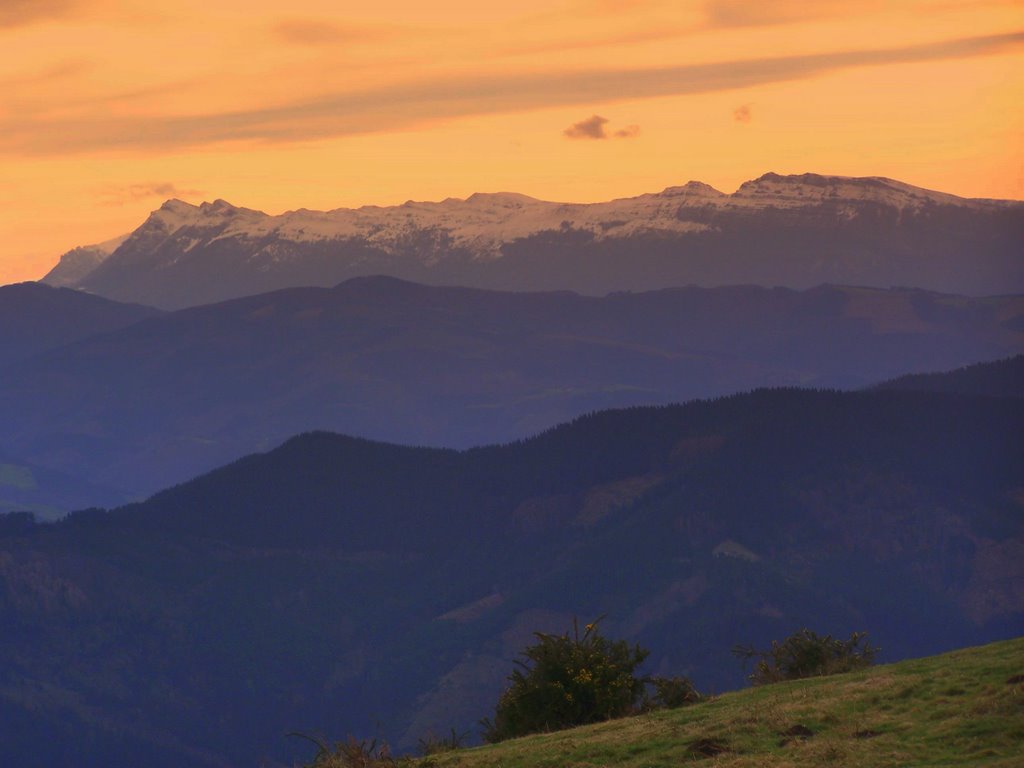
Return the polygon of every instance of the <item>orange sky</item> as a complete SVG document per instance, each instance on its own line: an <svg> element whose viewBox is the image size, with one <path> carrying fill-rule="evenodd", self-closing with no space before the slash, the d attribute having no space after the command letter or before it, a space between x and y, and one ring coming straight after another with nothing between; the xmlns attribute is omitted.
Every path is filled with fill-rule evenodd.
<svg viewBox="0 0 1024 768"><path fill-rule="evenodd" d="M64 250L129 232L168 196L195 202L217 198L274 213L301 207L318 209L466 196L475 191L518 191L546 199L592 201L653 191L697 178L725 191L767 171L881 175L966 196L1024 198L1024 0L674 0L520 0L516 3L386 0L358 4L335 0L177 0L173 4L124 0L0 0L0 283L41 277Z"/></svg>

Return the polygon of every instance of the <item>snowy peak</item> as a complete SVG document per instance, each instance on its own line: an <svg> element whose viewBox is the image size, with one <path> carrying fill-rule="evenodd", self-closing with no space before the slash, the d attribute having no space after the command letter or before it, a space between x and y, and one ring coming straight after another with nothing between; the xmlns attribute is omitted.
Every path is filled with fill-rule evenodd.
<svg viewBox="0 0 1024 768"><path fill-rule="evenodd" d="M883 177L858 177L826 176L810 173L795 175L782 175L774 173L767 173L757 179L746 182L731 196L738 202L754 203L771 201L782 207L813 204L826 201L856 203L870 202L890 206L901 210L909 208L915 209L934 204L974 207L990 205L990 201L971 200L914 186Z"/></svg>
<svg viewBox="0 0 1024 768"><path fill-rule="evenodd" d="M240 209L228 202L222 199L217 199L212 202L202 202L199 207L200 211L207 215L230 215L239 211Z"/></svg>
<svg viewBox="0 0 1024 768"><path fill-rule="evenodd" d="M252 222L268 216L259 211L238 207L222 199L218 199L212 202L204 202L197 206L178 199L169 199L153 212L140 230L144 228L162 230L168 234L172 234L183 228L220 226L240 217Z"/></svg>
<svg viewBox="0 0 1024 768"><path fill-rule="evenodd" d="M163 203L160 208L150 214L150 219L157 219L168 224L177 225L178 222L183 222L194 218L198 213L200 207L178 199L169 199Z"/></svg>
<svg viewBox="0 0 1024 768"><path fill-rule="evenodd" d="M77 247L63 254L56 265L39 281L45 284L55 287L67 287L74 286L102 263L129 237L127 233L101 243Z"/></svg>
<svg viewBox="0 0 1024 768"><path fill-rule="evenodd" d="M508 208L521 208L525 206L542 202L535 198L522 194L509 192L487 193L481 193L477 192L470 195L464 202L467 204L475 206L494 206Z"/></svg>
<svg viewBox="0 0 1024 768"><path fill-rule="evenodd" d="M663 197L692 198L720 198L727 197L726 194L703 182L691 180L684 185L669 187L663 190L659 195Z"/></svg>
<svg viewBox="0 0 1024 768"><path fill-rule="evenodd" d="M199 206L194 205L182 200L176 198L172 198L165 201L157 211L169 214L173 214L186 215L194 211L198 210Z"/></svg>

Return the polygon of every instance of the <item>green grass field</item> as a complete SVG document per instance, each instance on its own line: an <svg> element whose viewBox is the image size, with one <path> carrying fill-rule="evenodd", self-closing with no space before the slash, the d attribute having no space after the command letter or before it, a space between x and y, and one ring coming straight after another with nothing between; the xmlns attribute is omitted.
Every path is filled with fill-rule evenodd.
<svg viewBox="0 0 1024 768"><path fill-rule="evenodd" d="M698 705L623 719L593 726L512 740L500 744L431 756L418 764L443 768L596 768L607 766L666 768L692 762L708 766L746 768L766 766L876 768L887 766L986 766L1014 768L1024 767L1024 638L843 675L779 684L725 694Z"/></svg>

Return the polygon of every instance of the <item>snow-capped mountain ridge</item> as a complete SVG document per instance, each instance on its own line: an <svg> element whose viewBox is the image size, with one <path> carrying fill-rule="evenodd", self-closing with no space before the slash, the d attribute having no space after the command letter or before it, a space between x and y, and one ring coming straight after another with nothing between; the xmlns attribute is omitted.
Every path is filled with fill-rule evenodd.
<svg viewBox="0 0 1024 768"><path fill-rule="evenodd" d="M367 206L319 211L299 208L276 216L234 205L221 199L194 205L176 199L168 200L148 219L171 236L183 229L220 228L214 239L237 237L260 241L273 237L295 242L363 238L387 249L412 232L435 230L449 234L452 245L471 249L475 258L494 258L501 243L549 230L574 229L592 233L596 239L624 237L639 232L700 232L709 226L679 216L680 206L721 209L789 208L841 201L878 203L900 209L917 209L930 204L991 207L1004 201L969 200L879 177L853 178L815 175L786 176L770 173L744 183L734 194L723 193L697 180L656 193L595 203L569 203L545 201L515 192L475 193L465 199L451 198L436 202L410 200L396 206Z"/></svg>
<svg viewBox="0 0 1024 768"><path fill-rule="evenodd" d="M942 291L1005 292L1022 283L1019 242L1024 202L967 199L879 177L856 178L808 174L789 176L768 173L727 194L697 180L638 196L593 203L552 202L513 192L475 193L466 198L318 211L301 208L276 215L234 205L222 199L197 205L168 199L110 256L74 284L112 298L171 308L296 285L330 285L358 275L386 274L414 281L521 290L569 289L593 293L686 284L713 285L736 283L806 287L825 282L885 286L912 285ZM992 264L985 264L985 249L993 250Z"/></svg>

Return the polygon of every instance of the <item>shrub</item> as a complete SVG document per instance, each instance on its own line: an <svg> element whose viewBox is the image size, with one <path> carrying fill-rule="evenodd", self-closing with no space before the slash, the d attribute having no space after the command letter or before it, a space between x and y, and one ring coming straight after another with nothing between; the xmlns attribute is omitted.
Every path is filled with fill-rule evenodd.
<svg viewBox="0 0 1024 768"><path fill-rule="evenodd" d="M773 641L770 650L759 651L749 646L737 646L733 648L733 654L745 660L756 659L753 671L749 678L754 685L770 684L775 682L842 673L865 668L872 665L879 649L868 645L866 633L853 633L848 640L840 640L828 635L823 637L805 628L787 638L781 642Z"/></svg>
<svg viewBox="0 0 1024 768"><path fill-rule="evenodd" d="M598 632L599 620L587 625L581 637L574 619L572 636L535 633L538 642L521 652L527 661L516 661L518 667L509 677L510 685L498 701L493 721L486 719L482 721L485 741L495 742L532 733L562 729L629 715L644 693L644 679L634 676L634 670L650 653L638 646L631 647L624 641L609 641Z"/></svg>
<svg viewBox="0 0 1024 768"><path fill-rule="evenodd" d="M468 733L458 733L453 727L449 735L438 737L432 734L418 740L418 744L420 752L423 756L429 756L457 750L463 747L469 735Z"/></svg>
<svg viewBox="0 0 1024 768"><path fill-rule="evenodd" d="M306 768L397 768L403 765L408 765L410 761L403 759L397 760L391 756L390 750L386 744L378 744L377 740L357 740L351 736L346 740L331 746L323 739L298 732L294 732L287 735L301 737L317 745L318 751L313 761Z"/></svg>
<svg viewBox="0 0 1024 768"><path fill-rule="evenodd" d="M654 687L654 695L648 699L646 709L673 709L701 701L701 696L689 679L685 677L672 677L668 678L655 676L650 678L647 682Z"/></svg>

